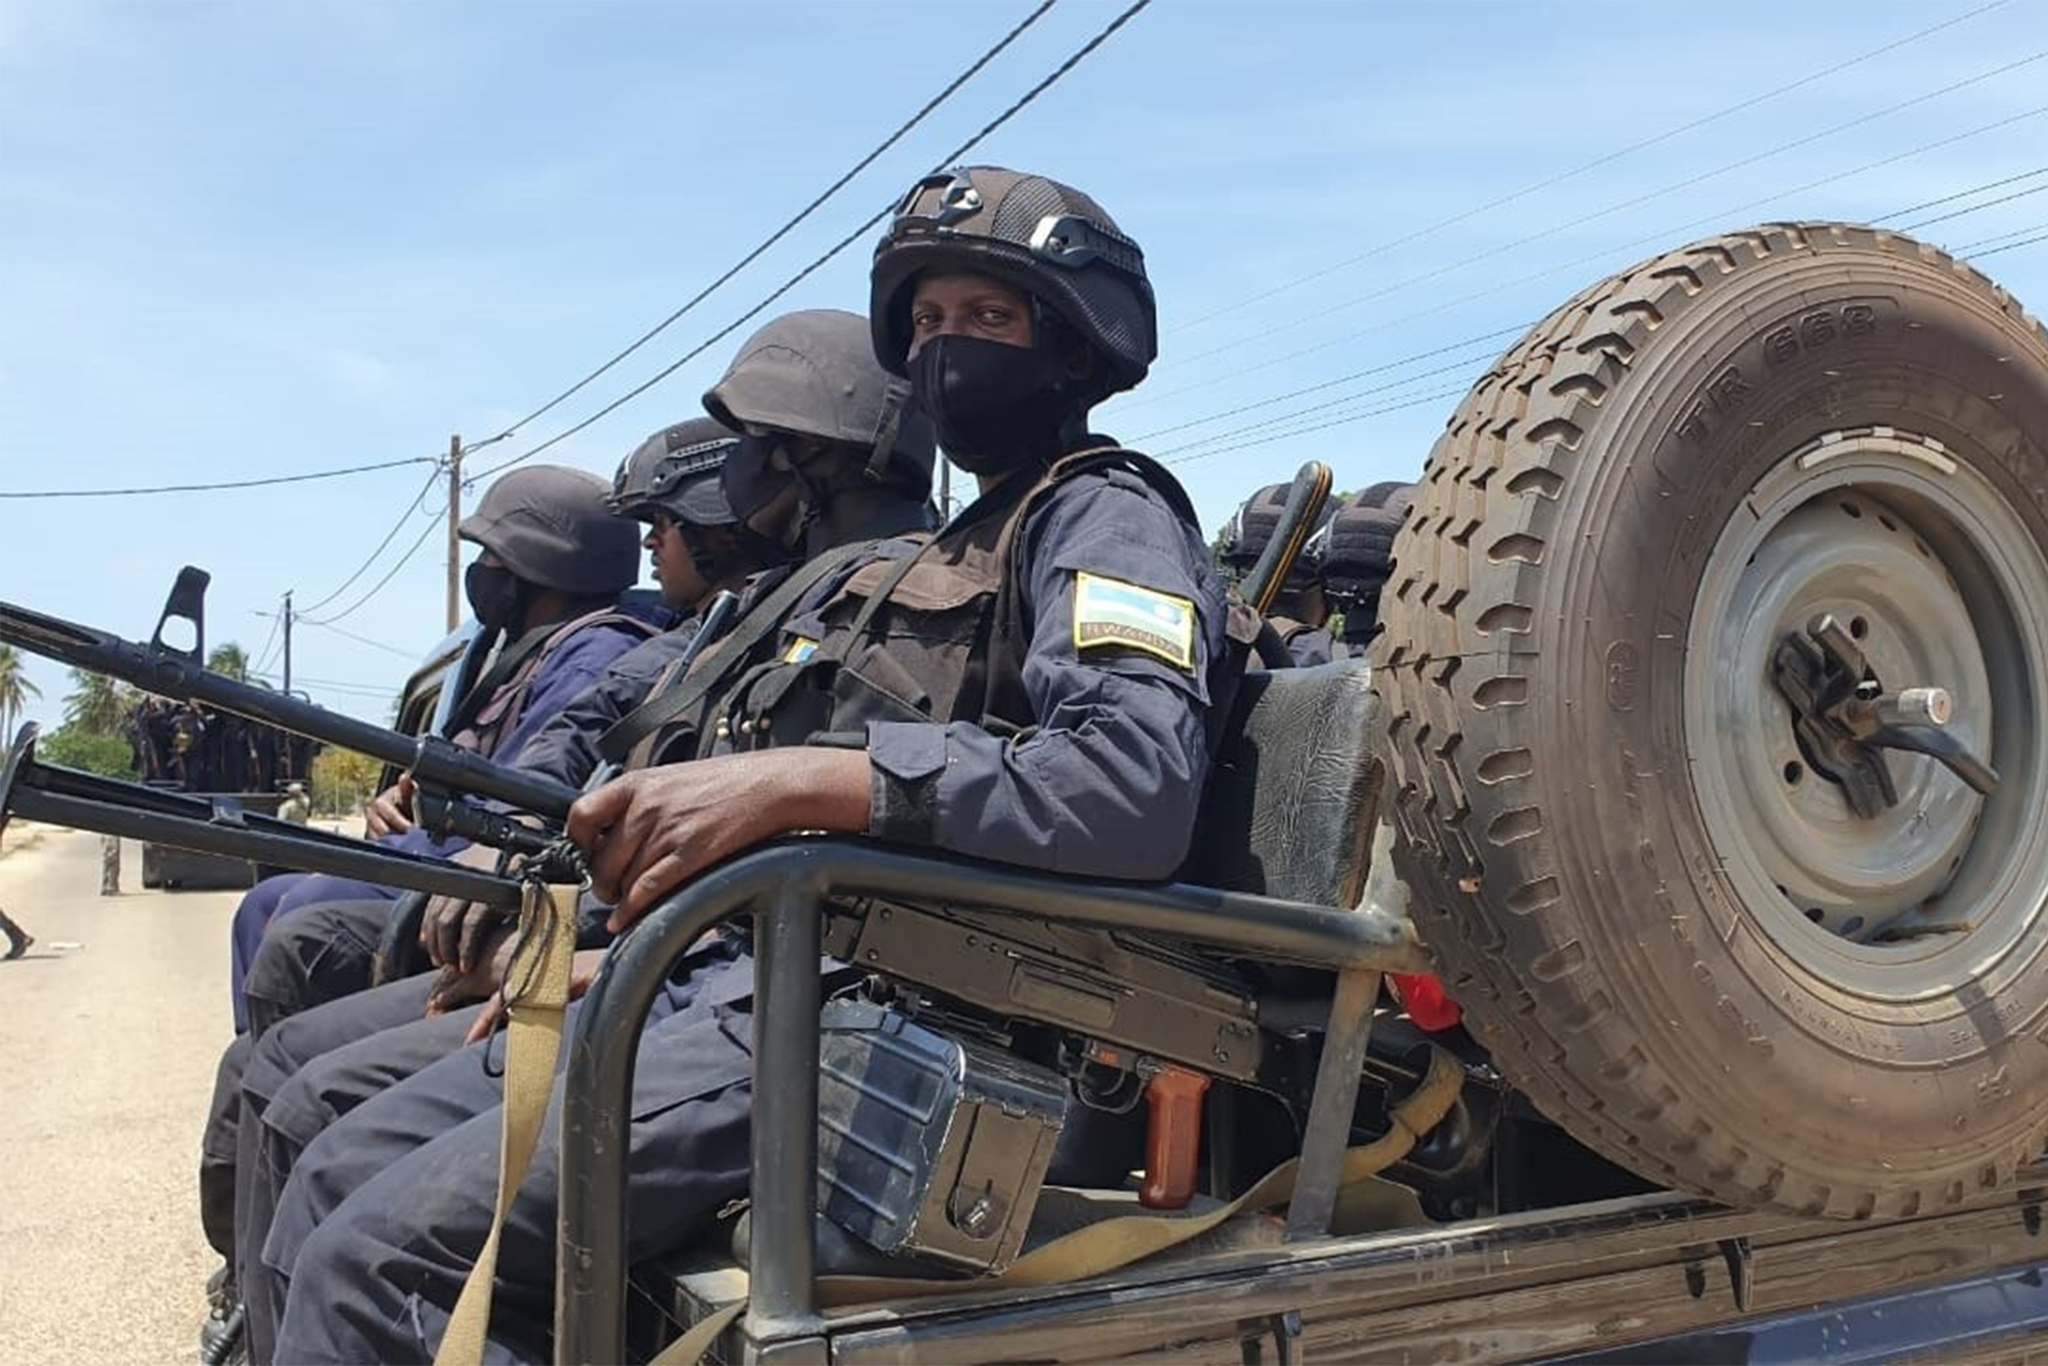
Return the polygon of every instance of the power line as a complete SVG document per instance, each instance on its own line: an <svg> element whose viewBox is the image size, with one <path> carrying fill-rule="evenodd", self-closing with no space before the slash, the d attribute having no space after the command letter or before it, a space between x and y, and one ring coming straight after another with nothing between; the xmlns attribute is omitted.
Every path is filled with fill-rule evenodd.
<svg viewBox="0 0 2048 1366"><path fill-rule="evenodd" d="M893 200L739 317L644 382L576 424L516 456L464 481L466 488L541 453L580 432L647 391L753 319L875 227L894 210ZM1153 1L1136 0L1057 67L974 135L940 159L937 170L952 164L1035 101Z"/></svg>
<svg viewBox="0 0 2048 1366"><path fill-rule="evenodd" d="M1961 258L1976 253L1980 254L1980 249L2006 242L2010 239L2048 230L2048 222L2040 222L1978 240L1953 249L1953 254Z"/></svg>
<svg viewBox="0 0 2048 1366"><path fill-rule="evenodd" d="M1828 128L1799 137L1632 198L1626 199L1414 276L1386 285L1332 306L1222 344L1187 358L1192 363L1236 350L1293 329L1302 323L1338 314L1415 285L1426 283L1474 264L1585 225L1797 149L1981 83L2048 58L2048 48Z"/></svg>
<svg viewBox="0 0 2048 1366"><path fill-rule="evenodd" d="M1975 253L1971 259L1981 259L1982 257L1999 254L2003 252L2048 241L2048 232L2043 234ZM2048 225L2036 225L2046 227Z"/></svg>
<svg viewBox="0 0 2048 1366"><path fill-rule="evenodd" d="M1947 204L1992 189L2048 174L2048 167L2040 167L2035 169L2002 178L1998 180L1919 203L1894 212L1874 221L1879 222L1895 217L1902 217Z"/></svg>
<svg viewBox="0 0 2048 1366"><path fill-rule="evenodd" d="M282 619L282 613L256 613L270 618L271 624L270 631L263 644L256 653L256 662L251 666L250 673L257 673L268 667L273 645L277 642Z"/></svg>
<svg viewBox="0 0 2048 1366"><path fill-rule="evenodd" d="M1913 232L1926 227L2048 191L2048 184L2042 184L1944 214L1906 224L1901 227L1901 232Z"/></svg>
<svg viewBox="0 0 2048 1366"><path fill-rule="evenodd" d="M1230 417L1266 409L1288 400L1323 390L1367 376L1384 372L1455 351L1489 340L1526 331L1529 324L1522 324L1468 338L1463 341L1397 358L1336 379L1270 396L1212 414L1153 431L1134 438L1134 444L1145 442L1164 434L1201 426ZM1203 445L1269 429L1322 409L1338 406L1378 393L1397 388L1441 371L1428 371L1405 379L1355 392L1333 400L1269 418L1229 432L1213 434L1169 449L1160 455L1161 459L1196 449ZM1593 261L1616 255L1623 251L1634 253L1645 241L1667 242L1679 232L1682 228L1661 233L1623 247L1608 249L1563 265L1551 268L1531 276L1520 277L1508 285L1497 286L1443 305L1382 323L1369 331L1394 327L1422 316L1497 293L1506 288L1523 283L1527 280L1542 278ZM1872 221L1881 222L1908 214L1919 208L1948 203L1980 194L1987 190L2012 184L2027 177L2022 175L2004 177L1958 191L1938 199L1880 216ZM2048 224L2040 224L1988 238L1956 250L1954 254L1960 256L2025 233L2048 230ZM1960 217L1994 207L2012 196L1986 201L1944 217ZM1900 156L1916 155L1920 152L1944 145L1948 139ZM1310 351L1323 349L1334 343L1323 343L1294 355L1306 354ZM1246 444L1264 444L1260 443L1243 443L1225 448L1229 450L1243 449ZM1855 174L1873 167L1867 166L1845 174ZM1222 454L1223 450L1204 452L1205 455ZM1734 212L1761 202L1770 202L1766 200L1739 207ZM2013 243L2014 247L2029 243ZM1458 368L1450 365L1446 370ZM1685 228L1695 226L1689 223Z"/></svg>
<svg viewBox="0 0 2048 1366"><path fill-rule="evenodd" d="M1274 426L1318 413L1324 413L1373 395L1398 390L1422 380L1456 372L1470 371L1473 366L1496 355L1496 349L1490 347L1484 356L1465 356L1457 361L1351 394L1301 408L1234 429L1195 439L1162 452L1156 458L1160 459L1197 449L1203 446L1266 430Z"/></svg>
<svg viewBox="0 0 2048 1366"><path fill-rule="evenodd" d="M1297 436L1305 435L1427 404L1460 398L1469 392L1470 384L1463 384L1355 413L1342 416L1297 429L1265 435L1227 447L1161 460L1164 464L1180 465L1248 449Z"/></svg>
<svg viewBox="0 0 2048 1366"><path fill-rule="evenodd" d="M325 622L308 622L304 624L314 626L368 647L417 663L421 657L418 652L404 650L357 634Z"/></svg>
<svg viewBox="0 0 2048 1366"><path fill-rule="evenodd" d="M1752 199L1684 223L1673 225L1620 245L1604 248L1538 271L1521 273L1503 282L1303 347L1234 371L1240 376L1270 369L1367 336L1473 303L1558 274L1642 250L1666 247L1683 234L1710 225L1722 225L1733 216L1969 140L2048 113L2047 104L1934 140L1920 146L1800 185ZM1180 394L1208 389L1215 381L1203 381L1140 397L1125 405L1130 410ZM1966 196L2005 182L1997 181L1958 193ZM1881 223L1910 209L1883 215L1870 221Z"/></svg>
<svg viewBox="0 0 2048 1366"><path fill-rule="evenodd" d="M96 498L220 491L318 481L430 462L434 457L410 458L299 474L207 483L125 488L15 491L0 491L0 499Z"/></svg>
<svg viewBox="0 0 2048 1366"><path fill-rule="evenodd" d="M1375 245L1368 250L1177 325L1172 332L1187 330L1422 239L1440 231L1558 185L1613 162L1661 144L1797 90L2002 7L2007 0L1995 1L1808 75L1790 83L1746 99L1417 230L1405 236Z"/></svg>
<svg viewBox="0 0 2048 1366"><path fill-rule="evenodd" d="M381 579L349 606L323 620L305 623L316 626L329 626L352 615L380 593L383 588L416 556L433 534L441 529L436 520L430 519L421 534L400 558L395 562Z"/></svg>
<svg viewBox="0 0 2048 1366"><path fill-rule="evenodd" d="M380 700L388 700L397 694L398 688L368 683L298 676L294 680L294 684L308 684L326 690ZM274 672L259 672L251 669L250 676L272 683L278 682L279 676Z"/></svg>
<svg viewBox="0 0 2048 1366"><path fill-rule="evenodd" d="M465 453L482 449L506 439L592 383L670 327L776 245L918 125L1052 9L1058 0L1043 0L1031 12L882 141L779 228L701 290L618 353L537 408L488 439L464 447Z"/></svg>
<svg viewBox="0 0 2048 1366"><path fill-rule="evenodd" d="M430 473L421 488L379 543L352 573L334 590L314 604L300 611L300 617L320 611L340 596L369 570L421 506L442 475L438 461L436 468Z"/></svg>
<svg viewBox="0 0 2048 1366"><path fill-rule="evenodd" d="M1533 322L1523 322L1422 352L1410 354L1332 379L1140 434L1132 438L1133 444L1149 442L1159 437L1257 410L1401 367L1416 361L1432 358L1479 344L1526 332Z"/></svg>

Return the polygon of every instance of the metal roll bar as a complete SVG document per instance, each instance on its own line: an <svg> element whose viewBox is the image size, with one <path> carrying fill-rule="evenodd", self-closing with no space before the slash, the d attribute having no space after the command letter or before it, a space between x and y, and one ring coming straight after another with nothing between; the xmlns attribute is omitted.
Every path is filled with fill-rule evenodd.
<svg viewBox="0 0 2048 1366"><path fill-rule="evenodd" d="M624 1360L628 1159L635 1056L649 1010L680 955L711 927L751 910L756 920L751 1256L748 1329L756 1340L800 1334L819 1324L814 1286L821 906L826 897L881 895L1190 941L1264 960L1332 969L1342 974L1427 971L1427 964L1406 920L1373 907L1348 911L1184 884L1121 884L1055 877L1018 868L892 848L854 837L781 840L720 865L659 905L617 943L584 1001L572 1038L564 1085L555 1323L555 1360L564 1363Z"/></svg>

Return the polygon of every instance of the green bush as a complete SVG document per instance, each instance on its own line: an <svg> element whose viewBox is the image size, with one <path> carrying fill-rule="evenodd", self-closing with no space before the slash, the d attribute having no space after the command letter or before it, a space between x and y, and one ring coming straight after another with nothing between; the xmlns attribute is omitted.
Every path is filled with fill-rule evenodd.
<svg viewBox="0 0 2048 1366"><path fill-rule="evenodd" d="M92 733L71 725L66 725L38 740L35 757L51 764L80 769L103 776L130 779L136 776L133 751L127 740L116 736Z"/></svg>

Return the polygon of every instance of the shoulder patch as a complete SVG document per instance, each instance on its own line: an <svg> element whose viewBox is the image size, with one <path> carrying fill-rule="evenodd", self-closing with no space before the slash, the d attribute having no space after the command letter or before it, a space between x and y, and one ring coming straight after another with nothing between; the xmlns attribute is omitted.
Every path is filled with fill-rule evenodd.
<svg viewBox="0 0 2048 1366"><path fill-rule="evenodd" d="M806 662L816 653L820 642L809 638L800 636L794 640L785 653L781 662L792 664L801 664Z"/></svg>
<svg viewBox="0 0 2048 1366"><path fill-rule="evenodd" d="M1186 672L1194 671L1195 610L1192 601L1117 579L1077 570L1074 594L1074 644L1078 653L1097 647L1118 646L1149 653Z"/></svg>

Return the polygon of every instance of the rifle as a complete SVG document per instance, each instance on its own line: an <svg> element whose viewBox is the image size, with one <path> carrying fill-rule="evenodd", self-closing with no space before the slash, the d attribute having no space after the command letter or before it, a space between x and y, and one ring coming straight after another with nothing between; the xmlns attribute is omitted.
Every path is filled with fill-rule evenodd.
<svg viewBox="0 0 2048 1366"><path fill-rule="evenodd" d="M436 838L456 837L537 859L565 860L574 872L574 854L558 833L579 790L484 760L433 734L416 738L206 670L203 663L205 570L182 568L148 645L0 601L0 641L78 668L117 678L150 693L206 705L382 760L415 778L421 827ZM42 763L33 756L38 727L22 729L0 782L0 829L9 814L85 829L513 907L519 903L518 881L249 813L233 800L174 793ZM534 829L511 816L461 799L470 794L541 818L545 828ZM194 645L185 649L165 642L166 627L189 622Z"/></svg>

